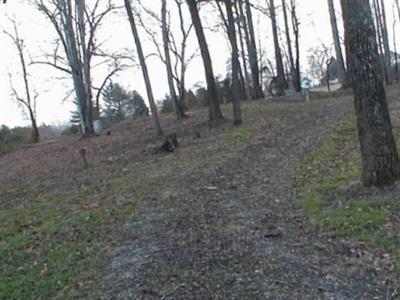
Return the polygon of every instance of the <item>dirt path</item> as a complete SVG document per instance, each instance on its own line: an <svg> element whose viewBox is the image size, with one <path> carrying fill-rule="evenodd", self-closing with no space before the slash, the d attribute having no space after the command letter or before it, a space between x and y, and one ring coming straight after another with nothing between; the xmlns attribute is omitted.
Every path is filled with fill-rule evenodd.
<svg viewBox="0 0 400 300"><path fill-rule="evenodd" d="M278 122L268 123L248 141L220 154L218 163L171 178L160 193L160 197L142 207L134 221L127 225L129 234L125 243L118 250L112 261L108 275L103 279L104 299L360 299L385 299L391 292L376 285L375 273L368 271L368 266L361 266L355 262L343 245L310 229L298 205L296 194L292 186L292 177L299 161L321 138L325 137L352 108L350 100L325 101L309 111L302 109L303 103ZM282 109L279 104L268 104L271 111Z"/></svg>

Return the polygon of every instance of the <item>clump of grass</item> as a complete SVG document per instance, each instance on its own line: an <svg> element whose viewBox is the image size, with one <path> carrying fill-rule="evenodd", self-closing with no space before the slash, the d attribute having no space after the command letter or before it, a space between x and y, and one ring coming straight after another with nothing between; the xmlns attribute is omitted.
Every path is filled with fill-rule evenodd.
<svg viewBox="0 0 400 300"><path fill-rule="evenodd" d="M226 136L227 140L230 141L241 141L250 139L253 134L253 130L252 128L248 126L243 125L241 126L235 127L228 132Z"/></svg>

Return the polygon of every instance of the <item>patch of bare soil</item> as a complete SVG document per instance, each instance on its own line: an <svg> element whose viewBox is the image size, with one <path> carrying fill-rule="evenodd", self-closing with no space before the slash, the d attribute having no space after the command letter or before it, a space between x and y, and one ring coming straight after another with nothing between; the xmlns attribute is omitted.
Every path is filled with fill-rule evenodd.
<svg viewBox="0 0 400 300"><path fill-rule="evenodd" d="M389 299L395 295L395 287L384 284L378 270L368 265L363 265L350 248L339 241L310 229L305 217L298 207L297 196L291 184L296 166L304 155L313 149L318 142L329 134L335 126L351 112L353 105L349 97L339 97L331 100L314 101L305 108L305 104L259 103L269 115L261 119L257 130L251 138L217 154L218 159L182 174L175 174L160 186L156 197L143 205L133 220L126 224L124 242L116 249L107 274L102 283L102 299ZM291 106L290 112L276 120L269 117L285 109L287 105ZM190 144L179 151L190 151ZM204 148L209 143L204 139Z"/></svg>

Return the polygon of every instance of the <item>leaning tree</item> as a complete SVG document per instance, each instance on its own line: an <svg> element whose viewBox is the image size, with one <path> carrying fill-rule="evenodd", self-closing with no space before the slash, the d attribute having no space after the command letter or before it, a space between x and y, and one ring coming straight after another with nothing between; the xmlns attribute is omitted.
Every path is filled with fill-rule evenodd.
<svg viewBox="0 0 400 300"><path fill-rule="evenodd" d="M211 58L208 47L203 28L198 9L196 0L186 0L188 5L192 20L193 25L195 29L196 34L201 52L204 67L207 86L207 90L209 98L209 113L210 121L215 121L223 119L223 116L219 105L217 85L215 79L212 64Z"/></svg>
<svg viewBox="0 0 400 300"><path fill-rule="evenodd" d="M125 7L132 33L135 44L145 84L151 111L151 115L155 131L158 136L162 136L163 134L158 115L158 113L154 98L149 74L144 54L142 47L141 42L137 28L135 18L133 14L130 0L124 0Z"/></svg>

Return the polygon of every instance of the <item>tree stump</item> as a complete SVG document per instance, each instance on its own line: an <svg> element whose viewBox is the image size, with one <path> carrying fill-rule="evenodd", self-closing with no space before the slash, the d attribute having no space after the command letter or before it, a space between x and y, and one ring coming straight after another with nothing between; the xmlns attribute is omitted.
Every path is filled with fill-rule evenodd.
<svg viewBox="0 0 400 300"><path fill-rule="evenodd" d="M162 143L158 148L158 153L163 152L171 153L175 151L179 145L176 133L172 133L164 137L164 139Z"/></svg>

